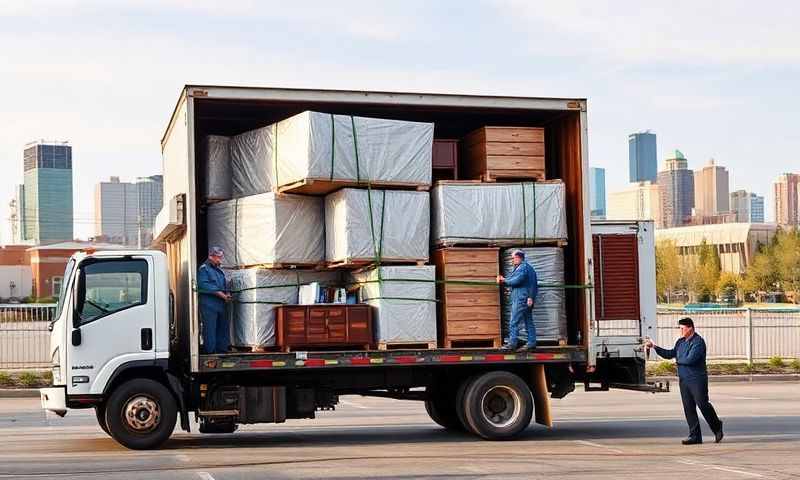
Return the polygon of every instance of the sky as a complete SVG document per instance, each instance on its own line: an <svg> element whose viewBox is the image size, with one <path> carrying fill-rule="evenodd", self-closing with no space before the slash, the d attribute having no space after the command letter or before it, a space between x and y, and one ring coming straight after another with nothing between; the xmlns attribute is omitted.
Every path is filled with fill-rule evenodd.
<svg viewBox="0 0 800 480"><path fill-rule="evenodd" d="M658 135L659 168L673 149L682 150L694 170L712 159L729 169L732 190L743 188L765 196L767 221L774 219L772 183L781 172L800 172L800 131L798 127L800 71L800 10L790 1L548 2L505 0L469 1L301 2L174 0L58 1L0 1L0 193L0 243L10 243L8 203L23 175L22 152L25 143L38 139L69 140L73 146L75 235L84 238L94 234L94 185L114 174L125 180L161 172L160 139L183 84L206 84L588 98L589 164L606 168L607 192L623 189L628 183L628 133L650 129Z"/></svg>

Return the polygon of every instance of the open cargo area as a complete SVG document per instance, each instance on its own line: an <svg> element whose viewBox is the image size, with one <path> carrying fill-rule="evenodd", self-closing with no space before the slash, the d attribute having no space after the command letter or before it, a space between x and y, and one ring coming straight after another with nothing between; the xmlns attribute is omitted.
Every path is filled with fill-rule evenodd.
<svg viewBox="0 0 800 480"><path fill-rule="evenodd" d="M441 249L550 246L560 249L563 267L555 269L560 280L559 293L540 291L543 305L558 311L536 316L537 323L546 322L539 340L540 348L587 350L591 312L591 281L588 212L585 206L585 102L580 100L334 91L209 87L187 87L164 142L165 157L170 157L170 129L185 128L192 134L185 153L190 161L185 184L167 181L165 196L186 193L187 236L166 246L172 261L182 265L171 281L176 289L192 289L195 273L210 245L224 245L228 267L316 270L342 267L340 285L349 288L375 273L375 266L409 268L430 263L432 296L410 310L423 317L411 319L392 314L390 305L418 299L401 295L411 285L366 284L346 302L365 302L390 311L374 311L372 352L387 347L387 339L396 339L395 349L466 348L493 351L506 331L507 304L498 285L488 285L503 266L499 250L494 248L490 275L460 271L458 263L447 266L447 279L434 266L434 254ZM196 294L176 295L180 340L191 348L193 365L199 368L202 351ZM233 326L236 340L249 330L268 340L262 346L274 346L274 326L252 326L253 318L274 318L275 305L248 304L231 308L246 319L247 328ZM417 324L416 334L381 320L388 318ZM300 302L294 287L279 302L290 305ZM331 313L324 303L317 308L330 329ZM393 158L413 158L405 169L395 169ZM244 299L270 296L269 289L245 294ZM280 207L293 195L305 200ZM184 108L185 126L174 123ZM179 167L167 158L165 170ZM241 216L258 208L263 215ZM465 285L449 285L463 276ZM406 338L390 334L407 331Z"/></svg>

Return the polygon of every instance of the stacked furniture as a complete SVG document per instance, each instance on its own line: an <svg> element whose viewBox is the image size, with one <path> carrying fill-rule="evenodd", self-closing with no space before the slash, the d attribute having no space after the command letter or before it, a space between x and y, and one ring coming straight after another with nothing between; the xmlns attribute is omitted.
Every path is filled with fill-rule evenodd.
<svg viewBox="0 0 800 480"><path fill-rule="evenodd" d="M500 322L500 291L495 278L499 274L498 255L498 248L457 248L436 249L433 256L436 267L437 279L442 281L438 287L439 309L439 320L438 329L440 345L447 348L470 346L499 347L501 329Z"/></svg>
<svg viewBox="0 0 800 480"><path fill-rule="evenodd" d="M357 305L285 305L277 307L277 343L284 352L300 349L327 347L334 347L338 348L351 347L369 349L373 342L372 323L372 306L361 304Z"/></svg>
<svg viewBox="0 0 800 480"><path fill-rule="evenodd" d="M465 155L464 167L462 171L464 178L477 179L489 182L499 179L528 179L545 180L545 141L543 128L519 127L483 127L468 134L463 140Z"/></svg>

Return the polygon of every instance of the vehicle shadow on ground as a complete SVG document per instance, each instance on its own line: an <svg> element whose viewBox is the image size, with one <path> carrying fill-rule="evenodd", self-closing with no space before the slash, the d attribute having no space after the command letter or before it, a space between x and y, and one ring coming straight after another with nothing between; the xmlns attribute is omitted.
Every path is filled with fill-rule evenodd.
<svg viewBox="0 0 800 480"><path fill-rule="evenodd" d="M408 426L389 425L378 427L357 427L347 426L291 432L238 432L233 434L199 435L176 434L163 448L168 449L186 449L260 447L334 447L367 445L371 446L401 444L484 442L479 438L468 433L448 431L432 423L431 425ZM574 441L579 440L673 439L677 442L686 436L686 424L681 419L614 422L573 422L558 424L551 430L534 424L517 438L517 442ZM800 416L779 417L747 417L727 418L725 425L726 434L725 443L742 443L755 441L750 436L764 436L756 440L760 443L779 442L786 441L785 435L800 435ZM707 442L713 442L713 435L704 425L704 434ZM737 438L739 434L747 437Z"/></svg>

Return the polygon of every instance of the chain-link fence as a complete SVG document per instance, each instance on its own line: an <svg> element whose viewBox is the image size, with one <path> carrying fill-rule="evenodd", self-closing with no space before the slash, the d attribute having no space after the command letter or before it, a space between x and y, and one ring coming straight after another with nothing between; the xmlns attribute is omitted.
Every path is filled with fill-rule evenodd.
<svg viewBox="0 0 800 480"><path fill-rule="evenodd" d="M48 326L54 318L56 308L56 304L0 304L0 369L27 369L50 368L51 359L49 353L50 338Z"/></svg>

